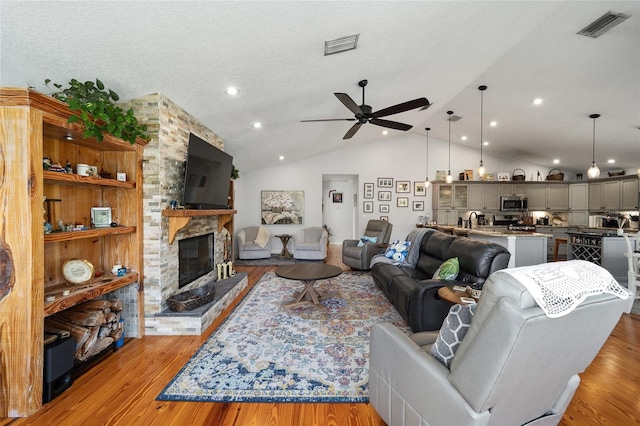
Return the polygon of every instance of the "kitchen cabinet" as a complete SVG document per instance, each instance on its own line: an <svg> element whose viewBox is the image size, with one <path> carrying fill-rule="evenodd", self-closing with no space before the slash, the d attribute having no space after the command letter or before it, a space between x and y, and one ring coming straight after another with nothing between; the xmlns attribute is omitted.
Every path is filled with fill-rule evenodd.
<svg viewBox="0 0 640 426"><path fill-rule="evenodd" d="M526 189L529 184L521 183L503 183L499 184L500 188L500 196L519 195L526 194Z"/></svg>
<svg viewBox="0 0 640 426"><path fill-rule="evenodd" d="M627 259L624 254L626 251L626 243L622 236L592 233L568 232L568 260L576 259L589 261L601 266L609 271L619 283L626 286L628 281L627 276Z"/></svg>
<svg viewBox="0 0 640 426"><path fill-rule="evenodd" d="M468 184L436 184L434 187L434 199L437 200L437 209L467 209L468 203L467 199L468 197Z"/></svg>
<svg viewBox="0 0 640 426"><path fill-rule="evenodd" d="M620 208L620 180L611 180L609 181L589 182L589 210L597 211L600 210L616 210Z"/></svg>
<svg viewBox="0 0 640 426"><path fill-rule="evenodd" d="M588 183L578 183L574 184L569 184L569 210L588 210L588 193L589 187Z"/></svg>
<svg viewBox="0 0 640 426"><path fill-rule="evenodd" d="M639 185L638 178L634 177L634 178L620 181L620 210L638 210L639 206L638 200L639 196Z"/></svg>
<svg viewBox="0 0 640 426"><path fill-rule="evenodd" d="M526 189L526 193L528 200L528 210L542 210L565 211L569 209L569 185L560 183L561 184L529 184Z"/></svg>
<svg viewBox="0 0 640 426"><path fill-rule="evenodd" d="M458 221L458 211L454 210L437 210L435 214L436 214L436 223L439 225L457 225Z"/></svg>
<svg viewBox="0 0 640 426"><path fill-rule="evenodd" d="M500 207L500 202L501 188L500 184L484 184L480 183L476 184L468 184L468 210L494 210L499 211Z"/></svg>

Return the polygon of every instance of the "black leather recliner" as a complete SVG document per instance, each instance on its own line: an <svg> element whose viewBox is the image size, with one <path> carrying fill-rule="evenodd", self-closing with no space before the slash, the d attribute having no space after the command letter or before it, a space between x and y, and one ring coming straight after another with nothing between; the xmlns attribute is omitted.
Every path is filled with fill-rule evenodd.
<svg viewBox="0 0 640 426"><path fill-rule="evenodd" d="M343 240L342 251L342 262L353 269L360 270L369 270L372 257L377 253L384 249L389 242L393 225L387 221L381 220L369 220L363 236L370 237L377 237L377 243L366 243L359 247L357 245L360 240L355 240L351 239Z"/></svg>
<svg viewBox="0 0 640 426"><path fill-rule="evenodd" d="M507 267L510 257L509 251L502 246L486 241L448 235L437 231L425 233L420 244L420 253L415 268L384 263L375 263L372 269L372 278L407 322L414 332L436 330L440 328L451 307L451 303L440 299L437 293L439 288L448 285L460 285L465 286L471 283L482 284L494 272ZM443 262L454 257L458 258L460 270L455 281L433 280L433 275Z"/></svg>

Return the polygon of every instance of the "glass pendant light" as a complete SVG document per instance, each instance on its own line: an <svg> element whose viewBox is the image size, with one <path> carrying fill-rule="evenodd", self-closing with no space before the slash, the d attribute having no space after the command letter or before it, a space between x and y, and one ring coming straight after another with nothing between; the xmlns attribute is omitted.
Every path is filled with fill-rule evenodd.
<svg viewBox="0 0 640 426"><path fill-rule="evenodd" d="M477 88L481 94L481 100L480 123L480 161L478 170L478 174L481 180L486 171L483 162L483 104L483 92L487 89L487 85L482 85Z"/></svg>
<svg viewBox="0 0 640 426"><path fill-rule="evenodd" d="M588 178L596 178L600 176L600 171L595 162L595 131L596 125L595 123L596 119L600 117L600 114L591 114L589 117L593 119L593 146L592 163L590 168L588 169L587 174Z"/></svg>
<svg viewBox="0 0 640 426"><path fill-rule="evenodd" d="M429 140L429 134L430 128L425 128L426 132L426 162L425 185L425 189L428 189L430 185L429 175L428 168L428 160Z"/></svg>
<svg viewBox="0 0 640 426"><path fill-rule="evenodd" d="M637 172L637 176L640 177L640 168L638 168ZM640 130L640 126L638 129Z"/></svg>
<svg viewBox="0 0 640 426"><path fill-rule="evenodd" d="M449 147L449 162L448 173L446 177L446 183L452 183L453 179L451 173L450 167L451 153L451 116L453 113L453 111L446 111L449 116L448 122L449 134L448 139Z"/></svg>

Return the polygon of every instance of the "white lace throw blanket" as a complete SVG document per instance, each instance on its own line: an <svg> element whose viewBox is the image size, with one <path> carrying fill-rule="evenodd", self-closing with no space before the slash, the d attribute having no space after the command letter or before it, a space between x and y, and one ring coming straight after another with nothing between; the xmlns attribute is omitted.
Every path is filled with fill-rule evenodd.
<svg viewBox="0 0 640 426"><path fill-rule="evenodd" d="M582 260L570 260L572 261L548 263L511 269L507 269L500 271L511 275L519 281L529 292L548 317L553 318L560 317L569 313L590 295L609 293L623 299L630 297L628 291L620 285L607 270L593 263Z"/></svg>

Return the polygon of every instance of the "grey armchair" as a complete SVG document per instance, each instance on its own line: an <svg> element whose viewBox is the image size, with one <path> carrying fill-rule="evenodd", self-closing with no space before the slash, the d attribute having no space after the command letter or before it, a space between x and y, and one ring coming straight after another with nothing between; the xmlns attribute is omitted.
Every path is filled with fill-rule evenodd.
<svg viewBox="0 0 640 426"><path fill-rule="evenodd" d="M254 242L258 236L259 226L249 226L240 230L236 236L236 245L238 252L238 259L254 259L271 258L271 245L272 235L269 233L267 240L266 246L262 247Z"/></svg>
<svg viewBox="0 0 640 426"><path fill-rule="evenodd" d="M323 227L308 227L299 231L293 235L292 250L293 257L296 259L317 260L321 260L325 259L327 255L328 233Z"/></svg>
<svg viewBox="0 0 640 426"><path fill-rule="evenodd" d="M417 333L410 337L388 322L374 325L371 330L369 401L388 425L555 425L560 421L580 382L579 376L593 360L618 321L629 301L609 294L590 295L571 312L558 318L548 318L523 285L503 269L495 273L486 281L469 330L462 340L449 369L429 353L430 345L435 342L438 331Z"/></svg>
<svg viewBox="0 0 640 426"><path fill-rule="evenodd" d="M381 220L369 220L366 228L364 232L364 236L371 237L377 237L377 243L366 243L358 247L359 240L349 239L343 240L342 249L342 262L353 269L360 270L369 270L372 257L382 249L380 245L388 244L390 238L393 225L387 221Z"/></svg>

